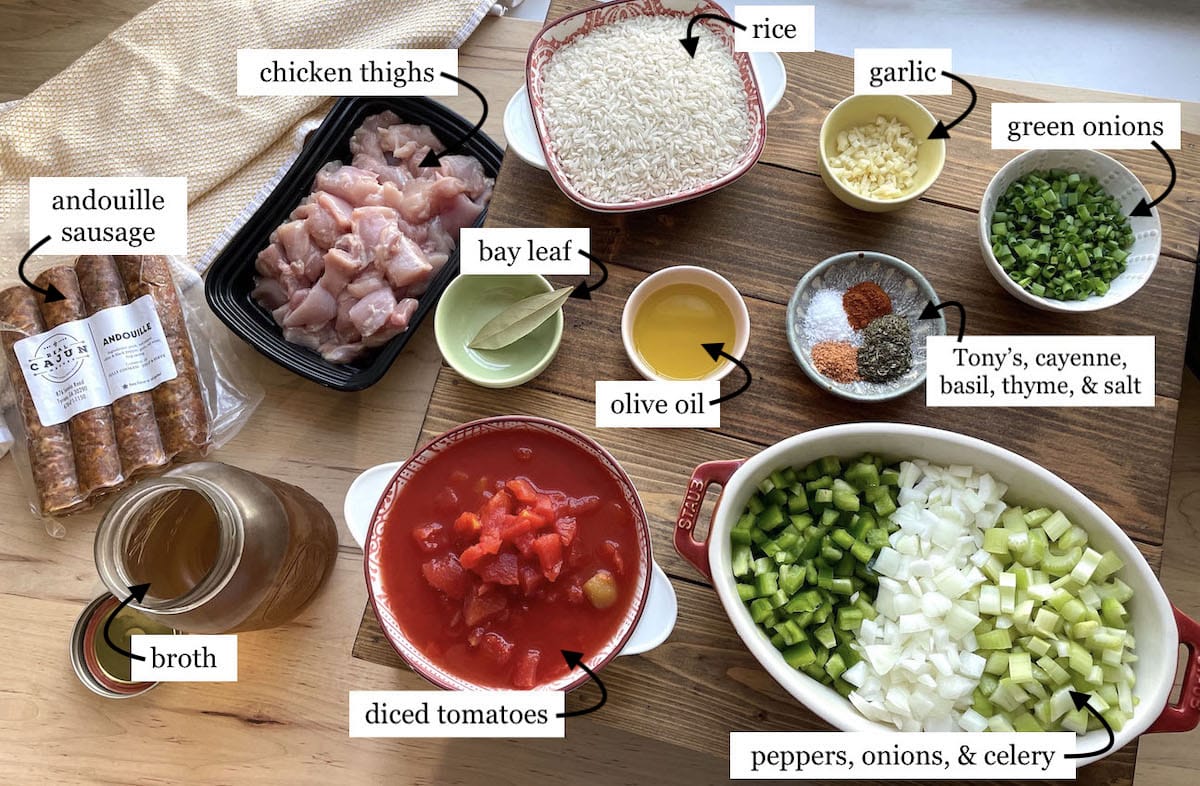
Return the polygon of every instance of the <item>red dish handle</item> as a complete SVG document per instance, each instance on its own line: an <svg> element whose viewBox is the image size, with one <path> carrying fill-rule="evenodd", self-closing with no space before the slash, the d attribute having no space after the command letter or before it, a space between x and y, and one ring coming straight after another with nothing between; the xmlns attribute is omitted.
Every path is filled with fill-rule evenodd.
<svg viewBox="0 0 1200 786"><path fill-rule="evenodd" d="M1200 722L1200 624L1173 606L1180 644L1184 645L1188 652L1178 704L1167 704L1152 726L1148 729L1148 733L1169 732L1185 732L1195 729Z"/></svg>
<svg viewBox="0 0 1200 786"><path fill-rule="evenodd" d="M708 487L714 483L724 486L737 469L743 464L745 460L731 460L704 463L695 468L677 518L674 536L675 549L702 574L711 581L712 576L708 555L708 536L702 541L695 540L694 531ZM711 536L711 525L708 534Z"/></svg>

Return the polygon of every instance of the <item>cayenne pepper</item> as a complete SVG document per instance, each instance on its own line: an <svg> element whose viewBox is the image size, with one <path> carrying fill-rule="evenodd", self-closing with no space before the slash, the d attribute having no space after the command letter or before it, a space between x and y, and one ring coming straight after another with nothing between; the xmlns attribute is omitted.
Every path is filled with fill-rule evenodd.
<svg viewBox="0 0 1200 786"><path fill-rule="evenodd" d="M878 284L872 281L864 281L849 288L843 297L843 306L851 326L856 330L862 330L875 319L892 313L892 304L889 296Z"/></svg>

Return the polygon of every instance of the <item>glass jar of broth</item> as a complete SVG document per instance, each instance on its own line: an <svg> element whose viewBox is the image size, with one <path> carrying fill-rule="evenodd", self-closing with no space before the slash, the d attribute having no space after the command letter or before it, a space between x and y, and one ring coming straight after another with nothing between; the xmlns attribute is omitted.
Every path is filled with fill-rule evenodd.
<svg viewBox="0 0 1200 786"><path fill-rule="evenodd" d="M143 602L132 601L129 606L178 631L190 633L227 633L279 626L295 617L315 595L330 574L337 552L337 529L328 511L311 495L297 487L232 466L214 462L195 462L173 469L158 477L141 481L118 496L98 527L95 543L95 560L101 578L114 597L126 598L131 585L150 584Z"/></svg>

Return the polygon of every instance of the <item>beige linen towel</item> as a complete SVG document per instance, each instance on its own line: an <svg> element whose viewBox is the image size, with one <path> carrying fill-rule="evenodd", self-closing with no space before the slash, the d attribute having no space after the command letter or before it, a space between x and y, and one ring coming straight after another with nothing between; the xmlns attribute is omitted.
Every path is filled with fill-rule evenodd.
<svg viewBox="0 0 1200 786"><path fill-rule="evenodd" d="M0 115L0 252L4 259L0 281L15 278L16 263L28 246L28 178L32 176L187 176L189 196L189 260L198 265L208 247L295 151L295 131L302 122L321 116L328 108L328 99L305 97L238 97L236 93L236 49L241 48L457 48L479 24L493 0L220 0L162 0L108 36L71 66Z"/></svg>

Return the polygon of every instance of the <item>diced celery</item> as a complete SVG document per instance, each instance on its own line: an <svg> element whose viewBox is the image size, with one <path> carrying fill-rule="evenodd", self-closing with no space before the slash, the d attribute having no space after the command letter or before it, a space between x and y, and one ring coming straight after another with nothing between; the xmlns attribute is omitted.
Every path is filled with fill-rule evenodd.
<svg viewBox="0 0 1200 786"><path fill-rule="evenodd" d="M1068 663L1071 670L1081 675L1088 675L1093 667L1093 659L1091 654L1077 642L1071 641L1068 646Z"/></svg>
<svg viewBox="0 0 1200 786"><path fill-rule="evenodd" d="M1041 523L1042 528L1051 541L1057 542L1059 538L1071 528L1072 524L1061 511L1057 511L1047 516Z"/></svg>
<svg viewBox="0 0 1200 786"><path fill-rule="evenodd" d="M1008 650L1012 645L1012 641L1010 633L1008 629L997 629L976 637L977 647L982 650Z"/></svg>
<svg viewBox="0 0 1200 786"><path fill-rule="evenodd" d="M1102 558L1101 554L1088 547L1083 553L1080 559L1070 573L1072 579L1082 585L1090 581Z"/></svg>
<svg viewBox="0 0 1200 786"><path fill-rule="evenodd" d="M1009 553L1008 538L1008 533L1003 529L997 528L993 528L984 531L983 536L983 546L984 550L990 553L1000 555L1006 555Z"/></svg>
<svg viewBox="0 0 1200 786"><path fill-rule="evenodd" d="M998 649L989 653L985 666L985 673L999 677L1007 673L1009 656L1007 652Z"/></svg>

